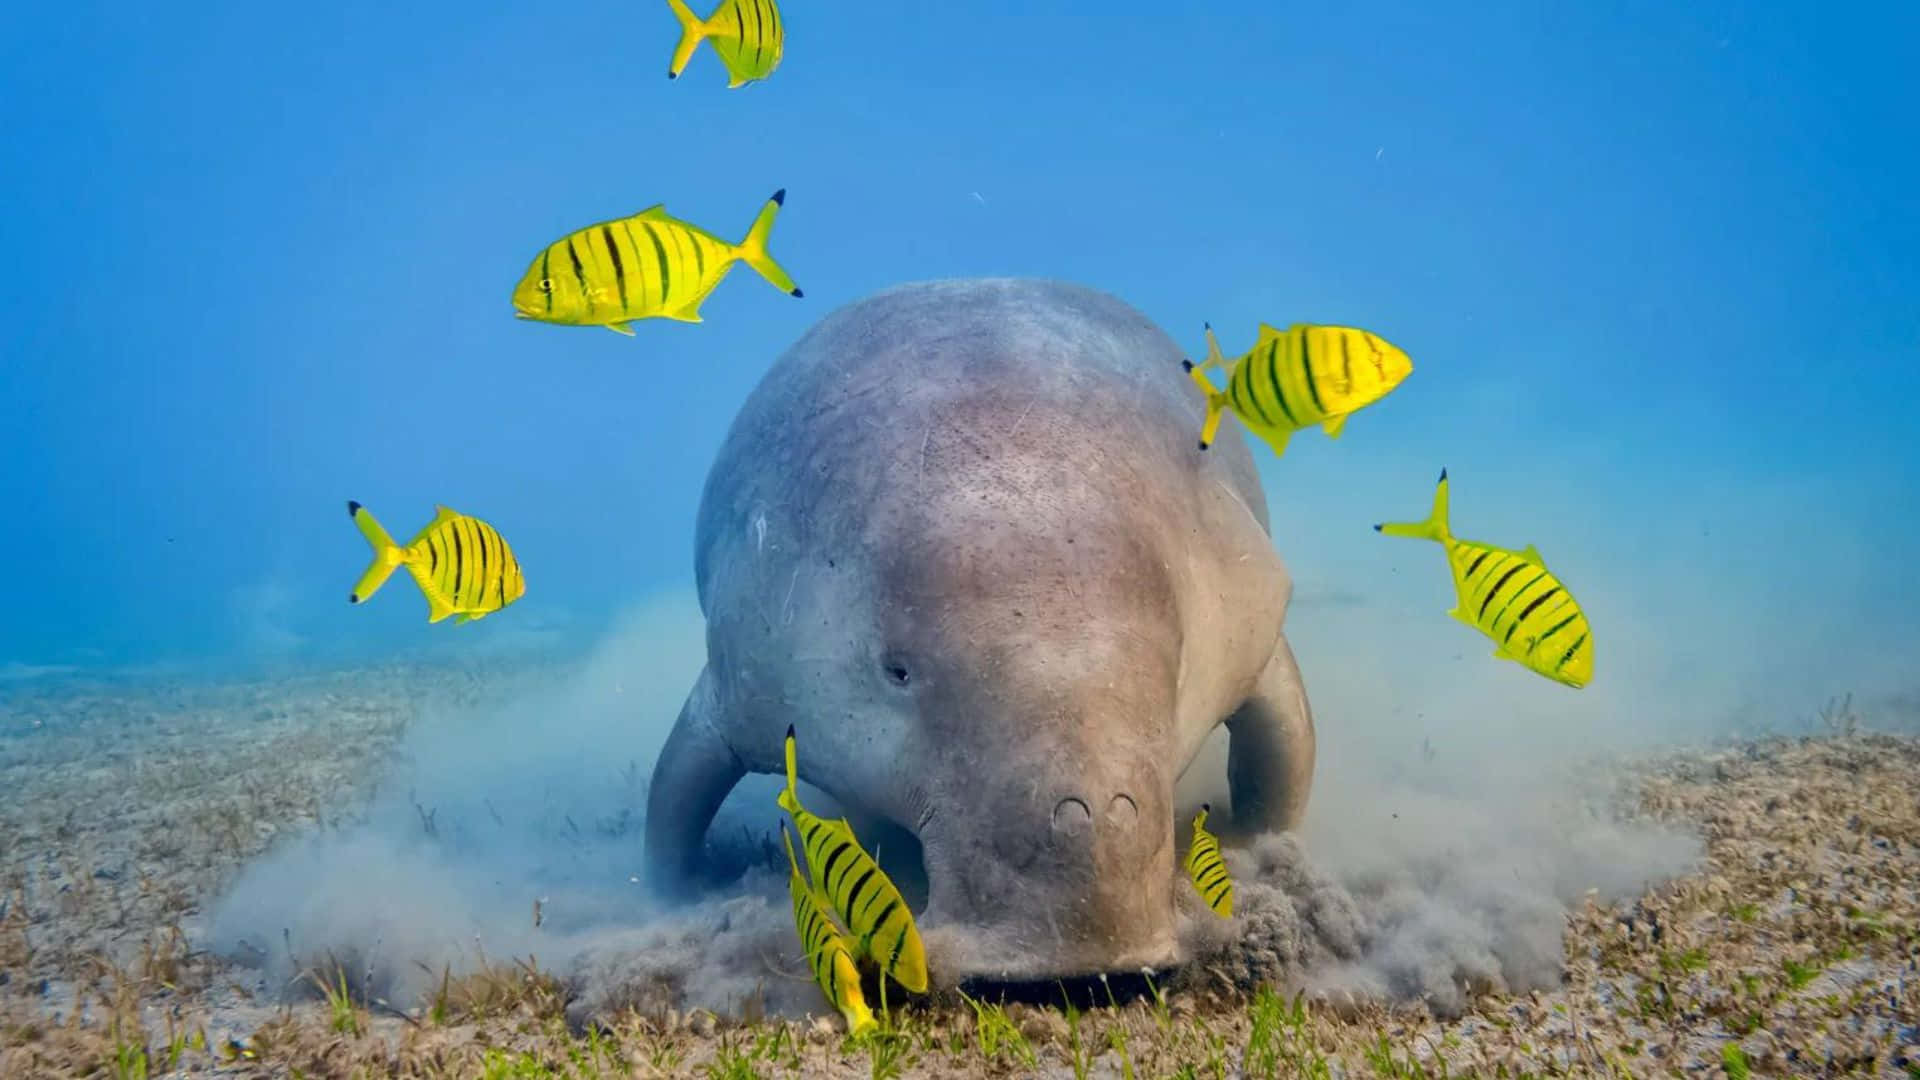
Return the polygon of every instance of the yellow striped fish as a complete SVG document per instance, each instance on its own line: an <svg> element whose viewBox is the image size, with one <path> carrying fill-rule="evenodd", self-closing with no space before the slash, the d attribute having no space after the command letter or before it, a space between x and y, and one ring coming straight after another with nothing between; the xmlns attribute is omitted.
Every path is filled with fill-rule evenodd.
<svg viewBox="0 0 1920 1080"><path fill-rule="evenodd" d="M1546 567L1540 554L1531 544L1519 552L1479 542L1456 539L1449 530L1448 474L1442 469L1430 516L1423 522L1377 524L1374 529L1386 535L1436 540L1445 548L1457 594L1457 606L1447 614L1486 634L1496 643L1495 658L1513 660L1542 675L1573 688L1584 687L1593 675L1593 647L1588 622L1574 598Z"/></svg>
<svg viewBox="0 0 1920 1080"><path fill-rule="evenodd" d="M700 20L682 0L667 0L681 26L682 34L670 63L668 79L677 79L703 40L710 41L730 75L729 89L766 78L779 64L783 56L784 30L781 17L774 0L723 0L708 19Z"/></svg>
<svg viewBox="0 0 1920 1080"><path fill-rule="evenodd" d="M457 614L461 623L479 619L519 599L525 593L525 581L518 560L499 532L485 522L438 505L435 518L405 546L399 546L361 503L348 501L349 513L374 550L373 560L350 595L350 603L362 604L385 583L396 568L405 565L430 603L430 623Z"/></svg>
<svg viewBox="0 0 1920 1080"><path fill-rule="evenodd" d="M852 943L833 921L817 891L805 881L795 855L787 823L782 819L780 825L791 869L789 884L797 930L816 980L829 1000L845 1017L851 1035L857 1037L877 1025L864 999L859 973L853 960Z"/></svg>
<svg viewBox="0 0 1920 1080"><path fill-rule="evenodd" d="M1192 840L1186 862L1186 868L1192 881L1208 907L1221 917L1230 917L1232 913L1233 887L1228 870L1221 856L1218 840L1203 827L1210 810L1210 804L1204 804L1192 823Z"/></svg>
<svg viewBox="0 0 1920 1080"><path fill-rule="evenodd" d="M1209 448L1225 411L1231 409L1250 431L1264 440L1281 457L1293 433L1319 423L1330 438L1337 438L1350 414L1383 398L1413 371L1409 355L1367 330L1296 323L1284 332L1261 322L1255 347L1229 364L1224 357L1209 323L1206 328L1209 356L1201 364L1183 361L1185 369L1206 394L1207 412L1199 442L1202 450ZM1215 365L1228 372L1227 390L1217 390L1205 372Z"/></svg>
<svg viewBox="0 0 1920 1080"><path fill-rule="evenodd" d="M794 727L789 726L785 739L786 786L777 797L779 805L794 816L817 889L827 898L854 938L857 956L874 960L883 971L909 990L921 994L928 988L924 948L910 909L887 875L858 843L845 819L829 823L804 809L798 798Z"/></svg>
<svg viewBox="0 0 1920 1080"><path fill-rule="evenodd" d="M700 324L699 307L737 261L744 261L776 287L797 298L804 295L780 265L768 254L767 244L776 212L784 204L785 190L781 188L765 204L738 246L668 214L661 203L626 218L597 223L575 231L548 246L534 259L513 292L513 304L518 318L565 325L602 326L632 337L631 320L655 317Z"/></svg>

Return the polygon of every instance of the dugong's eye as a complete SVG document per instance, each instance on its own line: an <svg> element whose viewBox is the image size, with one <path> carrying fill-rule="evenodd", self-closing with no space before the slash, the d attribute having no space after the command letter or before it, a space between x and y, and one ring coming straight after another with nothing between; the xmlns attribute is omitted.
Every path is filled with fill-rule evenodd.
<svg viewBox="0 0 1920 1080"><path fill-rule="evenodd" d="M906 686L910 681L910 673L904 663L897 659L890 659L884 662L884 669L890 681L899 686Z"/></svg>

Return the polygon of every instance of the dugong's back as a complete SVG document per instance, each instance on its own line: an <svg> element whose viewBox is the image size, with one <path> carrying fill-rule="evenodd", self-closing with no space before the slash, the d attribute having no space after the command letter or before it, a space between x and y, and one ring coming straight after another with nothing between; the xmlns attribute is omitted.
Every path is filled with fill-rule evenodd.
<svg viewBox="0 0 1920 1080"><path fill-rule="evenodd" d="M883 291L830 313L776 361L737 414L704 489L696 533L696 572L704 611L711 602L712 562L729 540L757 545L798 536L769 536L769 508L777 508L785 525L818 544L844 540L862 525L845 507L874 506L883 485L927 482L927 470L951 469L955 446L933 446L933 425L949 428L963 413L993 416L960 452L1023 458L1027 469L1119 470L1138 483L1226 484L1266 530L1266 504L1247 445L1230 425L1204 454L1196 448L1204 404L1180 366L1185 352L1143 314L1111 295L1069 283L1042 279L963 279L912 283ZM1059 483L1058 478L1011 475L1007 482ZM1012 420L993 428L1013 404Z"/></svg>

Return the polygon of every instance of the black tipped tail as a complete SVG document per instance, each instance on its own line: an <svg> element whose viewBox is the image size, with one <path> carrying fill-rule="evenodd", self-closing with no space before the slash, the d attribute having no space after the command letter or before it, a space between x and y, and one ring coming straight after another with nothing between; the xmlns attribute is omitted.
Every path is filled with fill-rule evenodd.
<svg viewBox="0 0 1920 1080"><path fill-rule="evenodd" d="M777 205L784 205L784 201L786 196L786 191L784 188L778 190L771 196L771 200Z"/></svg>
<svg viewBox="0 0 1920 1080"><path fill-rule="evenodd" d="M1202 812L1210 813L1211 809L1210 803L1203 803L1201 808Z"/></svg>
<svg viewBox="0 0 1920 1080"><path fill-rule="evenodd" d="M353 500L349 500L347 506L350 516L355 516L362 508L363 505Z"/></svg>
<svg viewBox="0 0 1920 1080"><path fill-rule="evenodd" d="M677 79L678 72L670 71L667 74L669 81Z"/></svg>
<svg viewBox="0 0 1920 1080"><path fill-rule="evenodd" d="M794 725L790 724L789 725L786 732L786 737L791 738L795 736L795 730Z"/></svg>
<svg viewBox="0 0 1920 1080"><path fill-rule="evenodd" d="M1447 471L1445 467L1443 467L1439 476L1439 481L1443 482L1447 480Z"/></svg>
<svg viewBox="0 0 1920 1080"><path fill-rule="evenodd" d="M356 604L360 603L360 597L358 593L350 593L349 600L350 604Z"/></svg>
<svg viewBox="0 0 1920 1080"><path fill-rule="evenodd" d="M1208 450L1210 444L1202 440L1198 445L1200 450L1204 451Z"/></svg>
<svg viewBox="0 0 1920 1080"><path fill-rule="evenodd" d="M805 297L803 292L800 288L796 287L790 291L790 296L797 298Z"/></svg>
<svg viewBox="0 0 1920 1080"><path fill-rule="evenodd" d="M1195 366L1191 360L1187 359L1182 359L1183 371L1190 373Z"/></svg>
<svg viewBox="0 0 1920 1080"><path fill-rule="evenodd" d="M1383 524L1375 524L1373 527L1374 531L1379 532L1383 531Z"/></svg>

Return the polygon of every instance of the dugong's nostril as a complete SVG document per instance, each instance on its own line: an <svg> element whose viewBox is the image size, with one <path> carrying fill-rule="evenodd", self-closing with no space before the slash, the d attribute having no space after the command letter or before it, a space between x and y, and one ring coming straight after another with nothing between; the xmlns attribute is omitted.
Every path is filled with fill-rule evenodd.
<svg viewBox="0 0 1920 1080"><path fill-rule="evenodd" d="M1111 798L1107 814L1112 825L1119 828L1131 828L1138 819L1138 807L1132 797L1124 793L1120 793Z"/></svg>
<svg viewBox="0 0 1920 1080"><path fill-rule="evenodd" d="M1068 797L1060 801L1055 807L1052 817L1052 826L1056 834L1071 835L1087 830L1091 824L1091 816L1089 808L1085 802L1075 797Z"/></svg>

